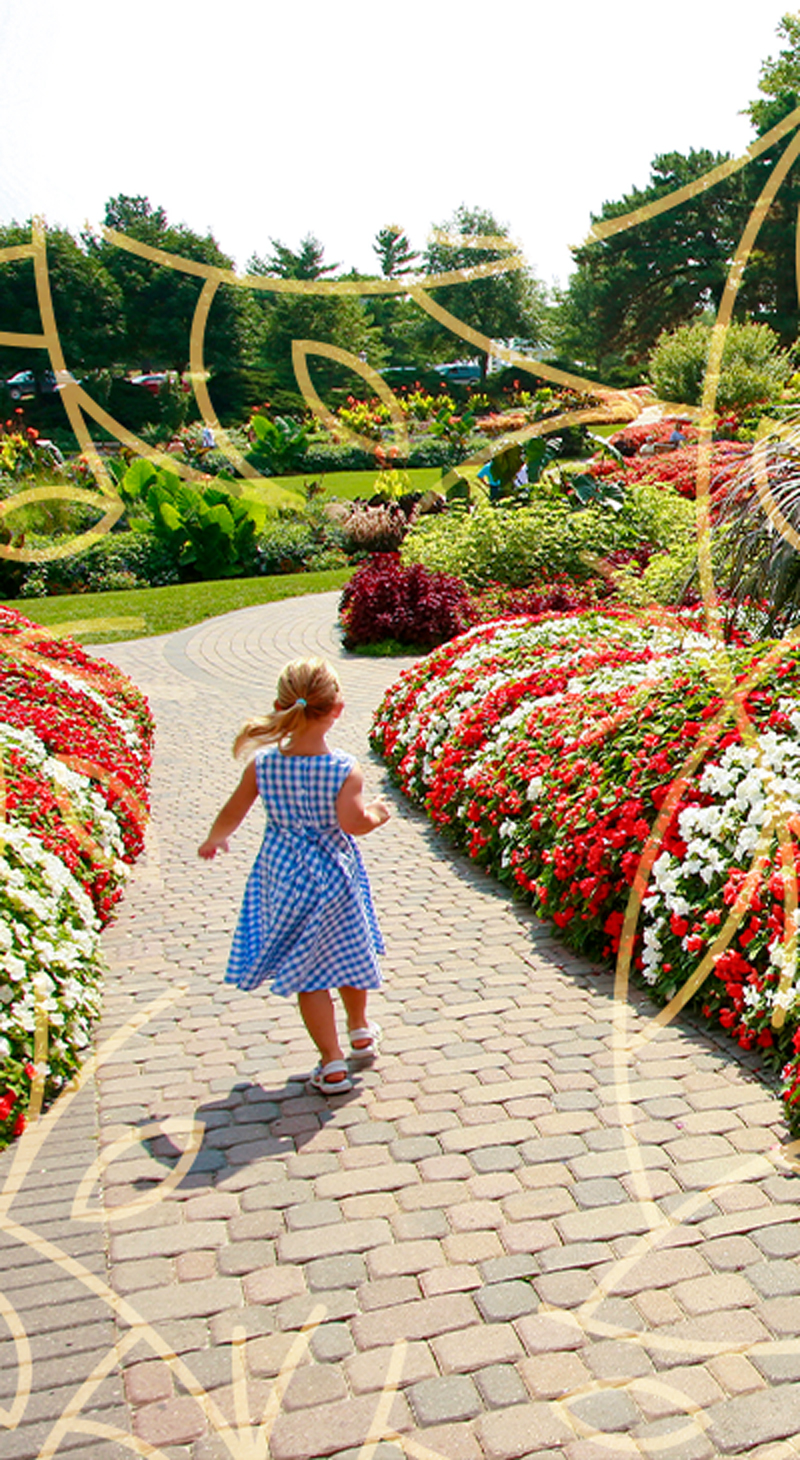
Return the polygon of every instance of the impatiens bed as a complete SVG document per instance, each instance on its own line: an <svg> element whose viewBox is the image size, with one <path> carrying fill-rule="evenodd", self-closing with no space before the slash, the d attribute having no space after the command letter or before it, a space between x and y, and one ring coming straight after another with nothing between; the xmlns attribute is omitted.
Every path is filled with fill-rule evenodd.
<svg viewBox="0 0 800 1460"><path fill-rule="evenodd" d="M48 1098L57 1092L77 1068L99 1006L100 965L97 939L121 894L127 869L142 849L148 808L147 791L153 725L143 696L116 668L91 657L72 642L53 639L16 612L0 607L0 837L3 843L0 864L0 1146L23 1128L37 1045Z"/></svg>
<svg viewBox="0 0 800 1460"><path fill-rule="evenodd" d="M389 690L374 719L373 743L403 788L447 835L559 926L566 941L593 957L628 961L662 1004L687 1000L686 981L697 976L691 1007L781 1068L789 1121L800 1122L800 989L796 980L797 890L795 860L800 832L800 661L789 644L721 646L705 633L698 613L610 611L543 615L480 625L413 665Z"/></svg>

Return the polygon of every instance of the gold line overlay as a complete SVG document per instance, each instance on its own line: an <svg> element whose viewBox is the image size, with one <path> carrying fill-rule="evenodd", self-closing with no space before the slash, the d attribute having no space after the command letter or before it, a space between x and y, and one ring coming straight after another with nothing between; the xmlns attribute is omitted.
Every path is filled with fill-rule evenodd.
<svg viewBox="0 0 800 1460"><path fill-rule="evenodd" d="M619 1112L636 1199L647 1228L575 1311L541 1302L540 1310L588 1337L620 1338L647 1351L682 1354L695 1359L721 1353L800 1353L800 1338L750 1343L690 1340L665 1333L630 1330L600 1318L597 1311L625 1276L718 1193L776 1170L797 1170L800 1140L742 1160L724 1180L690 1195L667 1217L658 1209L636 1135L637 1108L631 1098L632 1058L675 1018L739 929L774 837L785 852L783 991L793 982L796 968L797 873L786 807L776 806L766 822L741 889L711 948L669 1004L632 1034L628 993L634 935L665 826L685 784L728 726L735 722L746 744L758 750L758 732L744 709L747 695L800 641L798 633L773 646L745 683L734 686L729 655L723 641L709 546L711 440L722 353L741 279L767 211L800 151L798 132L775 165L739 241L717 316L704 384L697 472L697 534L705 618L716 645L707 672L723 703L680 768L643 849L626 910L615 974L612 1043L615 1077L607 1095ZM54 1265L101 1299L127 1329L79 1385L40 1449L39 1460L52 1460L66 1435L78 1433L115 1441L140 1456L163 1457L163 1450L82 1414L103 1380L139 1343L164 1362L197 1403L232 1460L269 1460L271 1435L289 1383L327 1311L318 1305L291 1344L259 1419L253 1420L248 1399L245 1331L236 1327L230 1343L234 1422L230 1423L187 1364L127 1299L57 1244L14 1219L10 1208L79 1092L131 1037L183 997L187 987L177 983L106 1039L47 1113L41 1110L48 1032L44 1002L37 998L33 1080L26 1129L17 1144L0 1197L0 1230ZM523 267L522 256L507 239L438 237L446 245L501 250L503 258L470 268L398 280L295 281L237 274L168 254L108 229L104 236L117 247L202 280L190 335L191 379L201 413L243 475L254 478L254 471L231 447L216 418L207 383L202 342L216 291L221 284L286 294L407 296L446 329L482 351L540 378L593 396L600 403L509 433L504 442L520 441L579 421L630 420L641 408L638 397L543 364L492 340L437 304L430 291ZM91 437L85 417L96 420L125 445L193 481L203 475L146 445L99 407L71 376L63 357L50 296L44 224L36 219L30 244L0 251L0 263L32 259L43 334L0 333L0 344L44 348L60 382L67 416L94 473L98 492L69 492L57 483L26 491L0 505L0 518L24 503L57 498L87 502L104 514L93 530L36 555L0 546L2 557L34 561L76 553L106 533L124 508ZM87 1224L113 1222L171 1198L198 1150L203 1129L193 1117L180 1117L126 1130L88 1166L76 1185L71 1216ZM622 1453L639 1453L627 1437L603 1432L574 1414L575 1401L602 1388L645 1389L677 1404L687 1418L680 1430L646 1442L656 1454L702 1434L710 1421L706 1409L666 1379L634 1377L618 1381L593 1381L550 1402L571 1435ZM143 1142L167 1132L182 1143L178 1162L159 1184L120 1208L103 1206L102 1177L109 1164ZM800 122L800 107L744 154L642 209L595 225L589 238L596 241L641 223L705 191L793 132ZM315 353L346 366L359 375L389 408L399 444L406 426L397 399L375 371L348 352L318 341L294 340L293 359L299 387L314 416L330 425L332 417L313 386L307 360ZM439 1452L390 1429L391 1406L401 1383L406 1345L394 1344L359 1460L372 1460L379 1443L389 1443L414 1460L446 1460ZM25 1324L11 1300L0 1291L0 1312L13 1342L17 1368L16 1392L10 1406L0 1408L0 1424L13 1431L24 1419L35 1375ZM780 512L770 492L764 445L754 449L756 494L773 526L799 551L800 537ZM0 762L0 836L6 811ZM463 464L473 466L496 452L497 444ZM785 1015L776 1007L772 1025L778 1029ZM25 652L35 658L35 635Z"/></svg>

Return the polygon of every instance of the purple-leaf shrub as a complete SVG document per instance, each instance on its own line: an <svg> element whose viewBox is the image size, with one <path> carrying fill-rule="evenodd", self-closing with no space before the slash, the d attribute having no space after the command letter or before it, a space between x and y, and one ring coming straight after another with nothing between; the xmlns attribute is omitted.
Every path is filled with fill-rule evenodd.
<svg viewBox="0 0 800 1460"><path fill-rule="evenodd" d="M344 632L345 646L349 648L391 639L400 643L424 647L433 647L455 637L470 626L474 618L467 589L459 579L443 572L427 570L421 565L402 566L396 554L380 554L369 559L345 586L340 603L340 617Z"/></svg>

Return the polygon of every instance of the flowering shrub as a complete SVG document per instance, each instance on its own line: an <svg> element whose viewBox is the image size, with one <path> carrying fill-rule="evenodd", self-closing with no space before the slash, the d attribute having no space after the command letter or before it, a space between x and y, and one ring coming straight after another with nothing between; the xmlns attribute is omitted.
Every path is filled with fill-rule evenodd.
<svg viewBox="0 0 800 1460"><path fill-rule="evenodd" d="M624 480L626 486L636 483L670 486L687 500L695 499L698 464L698 450L696 446L688 445L666 455L651 457L638 457L625 463ZM748 445L730 442L717 442L712 445L710 467L710 485L712 494L716 495L732 480L750 455L751 449ZM592 474L598 474L592 465Z"/></svg>
<svg viewBox="0 0 800 1460"><path fill-rule="evenodd" d="M344 426L362 435L380 441L383 426L390 418L390 411L384 402L374 397L369 402L349 396L346 405L339 407L336 414Z"/></svg>
<svg viewBox="0 0 800 1460"><path fill-rule="evenodd" d="M631 424L610 436L610 442L625 456L632 456L639 452L643 445L657 443L668 442L676 426L688 442L696 443L699 437L699 431L696 425L674 417L662 417L655 421L640 425Z"/></svg>
<svg viewBox="0 0 800 1460"><path fill-rule="evenodd" d="M34 472L39 466L51 464L39 446L39 432L34 426L25 427L21 422L22 411L19 407L15 413L17 420L9 419L4 423L0 422L0 477L9 477L17 480L24 472Z"/></svg>
<svg viewBox="0 0 800 1460"><path fill-rule="evenodd" d="M608 590L608 585L601 580L591 580L585 583L577 583L566 575L556 574L548 579L543 578L525 588L516 589L493 583L473 594L471 600L475 623L550 612L575 612L593 607Z"/></svg>
<svg viewBox="0 0 800 1460"><path fill-rule="evenodd" d="M33 1065L36 1027L44 1014L48 1025L45 1094L53 1096L76 1069L99 1005L100 966L96 940L120 896L127 867L142 849L147 812L147 785L153 724L143 697L116 668L92 658L70 641L51 639L19 614L0 607L0 752L2 756L3 856L0 862L0 948L4 957L0 977L0 1146L22 1129Z"/></svg>
<svg viewBox="0 0 800 1460"><path fill-rule="evenodd" d="M447 574L428 571L419 565L404 568L395 554L383 554L371 558L356 573L345 587L340 602L340 614L346 648L392 639L401 644L428 647L439 644L462 632L472 620L468 593L463 583Z"/></svg>
<svg viewBox="0 0 800 1460"><path fill-rule="evenodd" d="M795 977L796 907L794 864L800 832L800 664L785 645L769 659L765 645L730 649L732 684L756 731L743 737L741 712L734 713L716 689L714 646L687 613L645 617L619 610L482 624L406 671L388 692L374 719L373 742L406 792L467 852L531 900L573 946L595 956L613 957L620 949L626 908L638 872L646 884L632 949L633 967L662 1004L670 1001L705 959L692 1006L782 1069L789 1120L800 1123L800 988ZM653 832L652 862L641 861Z"/></svg>

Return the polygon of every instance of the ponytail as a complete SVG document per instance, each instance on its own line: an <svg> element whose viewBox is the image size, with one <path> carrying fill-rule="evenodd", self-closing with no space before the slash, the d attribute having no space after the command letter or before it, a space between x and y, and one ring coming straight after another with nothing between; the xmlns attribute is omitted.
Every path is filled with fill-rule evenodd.
<svg viewBox="0 0 800 1460"><path fill-rule="evenodd" d="M234 742L233 753L236 758L248 751L254 752L262 745L282 742L301 730L307 721L322 718L328 714L340 693L339 682L331 666L321 659L306 659L292 662L284 667L279 678L274 710L263 716L251 718L242 727Z"/></svg>

